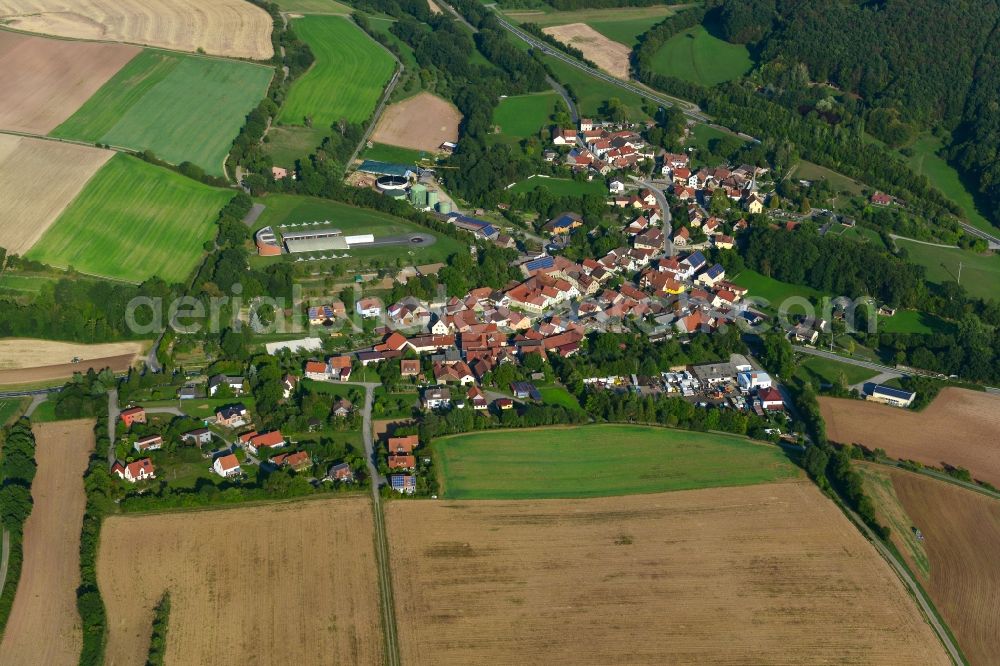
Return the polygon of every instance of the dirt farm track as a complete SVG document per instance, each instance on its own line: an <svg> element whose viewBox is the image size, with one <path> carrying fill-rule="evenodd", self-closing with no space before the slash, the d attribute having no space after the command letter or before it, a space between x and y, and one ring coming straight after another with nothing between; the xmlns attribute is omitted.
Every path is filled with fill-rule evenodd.
<svg viewBox="0 0 1000 666"><path fill-rule="evenodd" d="M257 665L284 664L373 664L382 662L383 644L380 621L371 504L368 496L278 503L252 507L109 517L102 528L97 567L98 583L107 608L109 630L106 663L115 666L145 665L154 609L165 590L171 591L171 609L165 662L169 664Z"/></svg>
<svg viewBox="0 0 1000 666"><path fill-rule="evenodd" d="M0 22L17 30L72 38L141 44L193 52L200 48L209 54L263 60L272 57L273 49L270 37L273 19L262 9L242 0L0 0Z"/></svg>
<svg viewBox="0 0 1000 666"><path fill-rule="evenodd" d="M1000 501L948 483L905 471L893 469L888 471L900 502L915 525L922 531L930 565L930 578L920 580L957 639L965 655L974 666L995 663L1000 650L1000 634L997 630L997 619L1000 615L1000 563L996 555L1000 547Z"/></svg>
<svg viewBox="0 0 1000 666"><path fill-rule="evenodd" d="M942 390L935 400L920 413L864 401L823 397L819 398L821 413L826 425L828 437L833 441L846 444L859 443L871 449L882 447L890 457L913 460L937 467L947 464L967 468L974 477L1000 486L1000 397L986 393L949 387Z"/></svg>
<svg viewBox="0 0 1000 666"><path fill-rule="evenodd" d="M462 114L455 107L443 99L427 92L422 92L406 100L387 106L371 138L375 142L430 152L437 152L444 141L456 142L458 138L458 129Z"/></svg>
<svg viewBox="0 0 1000 666"><path fill-rule="evenodd" d="M865 539L811 483L776 484L584 500L391 502L386 507L402 662L409 664L541 663L552 664L663 663L756 664L847 663L852 664L949 664L946 654L898 578Z"/></svg>
<svg viewBox="0 0 1000 666"><path fill-rule="evenodd" d="M82 641L80 624L76 608L76 589L79 584L79 540L86 499L82 480L94 444L93 421L83 420L35 425L37 473L32 484L33 508L25 524L24 541L24 563L11 614L0 647L0 665L43 664L55 666L77 664Z"/></svg>

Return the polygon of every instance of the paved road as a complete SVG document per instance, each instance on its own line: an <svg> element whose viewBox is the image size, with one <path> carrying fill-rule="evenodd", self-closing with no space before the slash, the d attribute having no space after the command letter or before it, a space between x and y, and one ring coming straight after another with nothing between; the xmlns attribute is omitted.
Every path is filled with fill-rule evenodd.
<svg viewBox="0 0 1000 666"><path fill-rule="evenodd" d="M646 180L640 180L633 176L631 177L645 187L651 190L656 198L662 214L662 231L664 235L664 246L663 250L666 257L674 257L675 251L671 238L672 232L672 215L669 204L661 187L650 181Z"/></svg>
<svg viewBox="0 0 1000 666"><path fill-rule="evenodd" d="M49 394L39 394L32 396L32 399L27 409L23 415L30 418L38 407L47 400Z"/></svg>
<svg viewBox="0 0 1000 666"><path fill-rule="evenodd" d="M960 221L962 228L970 235L986 240L988 242L990 249L1000 249L1000 238L996 235L983 231L965 222Z"/></svg>
<svg viewBox="0 0 1000 666"><path fill-rule="evenodd" d="M576 104L570 96L565 88L557 81L550 76L546 76L546 80L552 89L560 95L567 106L571 117L573 126L578 128L580 117Z"/></svg>
<svg viewBox="0 0 1000 666"><path fill-rule="evenodd" d="M705 123L711 122L709 117L703 113L697 105L655 92L637 82L619 79L598 69L592 68L578 60L558 50L509 22L498 11L493 11L500 25L515 36L536 49L582 71L590 76L654 102L664 107L676 106L689 118L698 122ZM442 2L441 4L457 15L454 9Z"/></svg>

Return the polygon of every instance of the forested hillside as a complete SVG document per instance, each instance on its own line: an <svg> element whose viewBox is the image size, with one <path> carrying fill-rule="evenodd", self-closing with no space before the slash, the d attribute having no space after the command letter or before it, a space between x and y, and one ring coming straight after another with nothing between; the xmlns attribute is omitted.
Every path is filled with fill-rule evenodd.
<svg viewBox="0 0 1000 666"><path fill-rule="evenodd" d="M933 129L949 143L948 155L965 173L995 224L1000 220L1000 165L997 147L1000 142L1000 75L996 53L1000 43L1000 0L884 0L880 2L830 2L826 0L722 0L715 13L720 34L730 41L750 44L760 55L759 82L775 100L802 113L814 112L834 124L853 117L863 120L865 130L891 146L901 146L922 130Z"/></svg>

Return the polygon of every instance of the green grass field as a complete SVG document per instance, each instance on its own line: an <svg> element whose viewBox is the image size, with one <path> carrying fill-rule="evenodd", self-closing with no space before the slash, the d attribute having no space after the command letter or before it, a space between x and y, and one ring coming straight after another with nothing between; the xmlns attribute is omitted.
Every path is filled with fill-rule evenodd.
<svg viewBox="0 0 1000 666"><path fill-rule="evenodd" d="M234 196L232 191L209 187L169 170L151 165L128 155L118 154L100 169L77 197L27 254L28 258L59 267L71 266L81 272L135 282L139 282L155 275L169 281L183 281L201 261L204 243L215 236L218 211Z"/></svg>
<svg viewBox="0 0 1000 666"><path fill-rule="evenodd" d="M806 356L798 363L793 376L804 382L825 385L835 385L842 372L848 386L866 381L878 373L869 369L820 357Z"/></svg>
<svg viewBox="0 0 1000 666"><path fill-rule="evenodd" d="M328 133L327 129L320 127L281 126L273 125L268 131L263 145L265 153L270 156L274 165L282 166L289 169L293 167L297 160L305 160L314 153Z"/></svg>
<svg viewBox="0 0 1000 666"><path fill-rule="evenodd" d="M506 432L481 432L437 440L433 444L444 496L450 499L512 499L604 496L762 483L798 477L800 473L779 448L732 436L641 426L600 425L568 428L547 428Z"/></svg>
<svg viewBox="0 0 1000 666"><path fill-rule="evenodd" d="M753 64L746 46L731 44L711 35L704 27L699 25L675 35L666 42L653 57L651 65L655 71L663 75L681 79L706 86L710 86L741 77L752 68Z"/></svg>
<svg viewBox="0 0 1000 666"><path fill-rule="evenodd" d="M804 298L812 302L816 302L823 297L823 293L807 286L785 283L765 276L750 269L746 269L733 278L731 282L749 289L748 298L766 299L769 303L769 307L776 308L786 299L794 297Z"/></svg>
<svg viewBox="0 0 1000 666"><path fill-rule="evenodd" d="M216 175L223 175L223 164L234 139L244 123L246 114L258 104L265 94L273 72L271 68L243 62L145 49L113 77L73 115L52 132L53 136L103 143L138 150L150 149L159 157L173 164L189 161Z"/></svg>
<svg viewBox="0 0 1000 666"><path fill-rule="evenodd" d="M939 332L953 332L954 325L933 315L914 310L898 310L894 316L888 317L878 317L878 332L893 333L914 333L927 334Z"/></svg>
<svg viewBox="0 0 1000 666"><path fill-rule="evenodd" d="M997 230L977 209L972 195L962 182L959 173L936 153L941 147L941 140L931 135L924 135L909 146L913 152L913 156L904 158L916 173L926 175L934 187L938 189L959 206L967 220L973 226L995 234Z"/></svg>
<svg viewBox="0 0 1000 666"><path fill-rule="evenodd" d="M502 99L494 111L493 123L500 127L502 134L514 140L519 140L537 134L542 128L546 128L552 124L551 117L557 106L562 109L566 109L557 93L551 91L541 93L513 96Z"/></svg>
<svg viewBox="0 0 1000 666"><path fill-rule="evenodd" d="M835 191L844 191L856 196L862 194L863 186L849 177L827 168L801 159L796 166L790 177L795 179L814 180L826 180Z"/></svg>
<svg viewBox="0 0 1000 666"><path fill-rule="evenodd" d="M562 406L572 411L583 412L583 408L574 396L565 388L556 386L552 387L539 388L543 403Z"/></svg>
<svg viewBox="0 0 1000 666"><path fill-rule="evenodd" d="M636 121L645 120L649 116L644 112L642 97L613 85L591 77L580 70L551 56L544 56L543 61L553 72L557 80L570 88L576 97L578 109L582 116L596 116L604 102L612 98L620 99L629 119Z"/></svg>
<svg viewBox="0 0 1000 666"><path fill-rule="evenodd" d="M27 399L21 398L0 398L0 427L5 425L14 420L17 415L20 414L23 408L27 404Z"/></svg>
<svg viewBox="0 0 1000 666"><path fill-rule="evenodd" d="M415 165L418 161L432 157L428 152L378 143L374 143L372 148L364 150L360 158L411 165Z"/></svg>
<svg viewBox="0 0 1000 666"><path fill-rule="evenodd" d="M386 84L393 74L395 63L393 57L349 20L339 16L322 16L314 15L294 20L293 25L297 36L309 45L316 58L311 68L294 82L277 120L285 125L304 125L306 116L312 116L313 126L326 128L342 118L352 122L362 122L371 116Z"/></svg>
<svg viewBox="0 0 1000 666"><path fill-rule="evenodd" d="M1000 254L990 254L982 255L956 248L947 248L928 245L904 239L896 239L896 246L907 249L909 261L925 267L927 278L930 282L939 284L949 281L957 281L959 264L962 263L961 284L972 296L986 299L995 298L1000 294Z"/></svg>
<svg viewBox="0 0 1000 666"><path fill-rule="evenodd" d="M607 195L607 188L602 180L583 181L561 178L551 178L535 177L519 182L509 190L514 193L525 193L543 187L549 190L554 196L581 196L585 194Z"/></svg>
<svg viewBox="0 0 1000 666"><path fill-rule="evenodd" d="M275 227L286 224L328 220L347 235L369 233L379 236L402 234L417 231L424 233L432 233L427 229L390 215L323 199L292 195L271 195L260 201L267 206L255 225L255 229L265 226ZM350 265L366 264L376 259L382 262L394 262L398 257L407 263L422 264L443 261L452 254L465 250L464 246L453 237L438 235L435 243L413 249L409 246L386 246L366 248L361 247L353 248L349 251L353 261L345 260Z"/></svg>
<svg viewBox="0 0 1000 666"><path fill-rule="evenodd" d="M281 0L280 7L283 12L310 14L339 14L348 15L353 11L350 7L335 0Z"/></svg>

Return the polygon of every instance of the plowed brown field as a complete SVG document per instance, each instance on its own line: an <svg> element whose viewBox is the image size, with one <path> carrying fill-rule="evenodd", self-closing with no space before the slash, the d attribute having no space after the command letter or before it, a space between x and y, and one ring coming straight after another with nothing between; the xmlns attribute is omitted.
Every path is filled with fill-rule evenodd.
<svg viewBox="0 0 1000 666"><path fill-rule="evenodd" d="M605 71L619 78L627 79L629 74L629 63L631 51L628 47L603 35L585 23L573 23L565 25L542 28L543 32L554 37L561 42L574 47L583 52L584 56Z"/></svg>
<svg viewBox="0 0 1000 666"><path fill-rule="evenodd" d="M25 524L23 547L24 561L11 614L0 645L0 663L13 665L44 664L51 666L78 664L82 640L80 623L76 607L76 590L79 584L79 541L86 500L83 481L90 454L95 445L92 421L84 420L35 425L37 472L32 484L33 508Z"/></svg>
<svg viewBox="0 0 1000 666"><path fill-rule="evenodd" d="M52 39L23 35L7 31L0 31L0 90L10 103L0 104L0 129L45 135L69 117L109 79L141 50L139 47L121 44L102 44Z"/></svg>
<svg viewBox="0 0 1000 666"><path fill-rule="evenodd" d="M1000 549L1000 502L984 495L941 481L901 470L889 470L893 485L904 509L924 537L923 545L930 561L930 577L922 576L921 583L929 593L936 607L956 637L962 650L973 665L995 664L1000 651L1000 635L997 625L1000 614L1000 561L996 558Z"/></svg>
<svg viewBox="0 0 1000 666"><path fill-rule="evenodd" d="M381 116L372 138L374 142L432 152L437 152L444 141L454 142L458 140L458 128L462 118L461 113L447 101L428 92L422 92L404 101L389 105Z"/></svg>
<svg viewBox="0 0 1000 666"><path fill-rule="evenodd" d="M0 22L18 30L74 38L135 43L193 52L200 48L210 54L263 60L273 56L271 39L272 19L264 10L244 0L0 0Z"/></svg>
<svg viewBox="0 0 1000 666"><path fill-rule="evenodd" d="M22 255L35 243L83 188L89 179L114 153L92 147L0 134L0 247L4 247L11 253Z"/></svg>
<svg viewBox="0 0 1000 666"><path fill-rule="evenodd" d="M946 464L966 468L977 478L1000 487L1000 396L951 387L942 390L936 399L920 413L865 401L820 397L819 402L828 437L833 441L848 444L858 443L872 449L881 448L894 458L915 460L924 464L940 467Z"/></svg>
<svg viewBox="0 0 1000 666"><path fill-rule="evenodd" d="M103 526L98 557L98 582L108 613L107 663L119 666L146 663L154 607L166 589L172 595L165 662L175 664L364 664L381 663L383 651L370 499L358 497L281 503L253 507L108 518Z"/></svg>
<svg viewBox="0 0 1000 666"><path fill-rule="evenodd" d="M402 658L410 664L541 663L549 664L668 663L743 664L863 663L868 664L949 664L947 656L895 574L844 516L809 483L780 484L583 500L432 502L390 502L386 508Z"/></svg>

